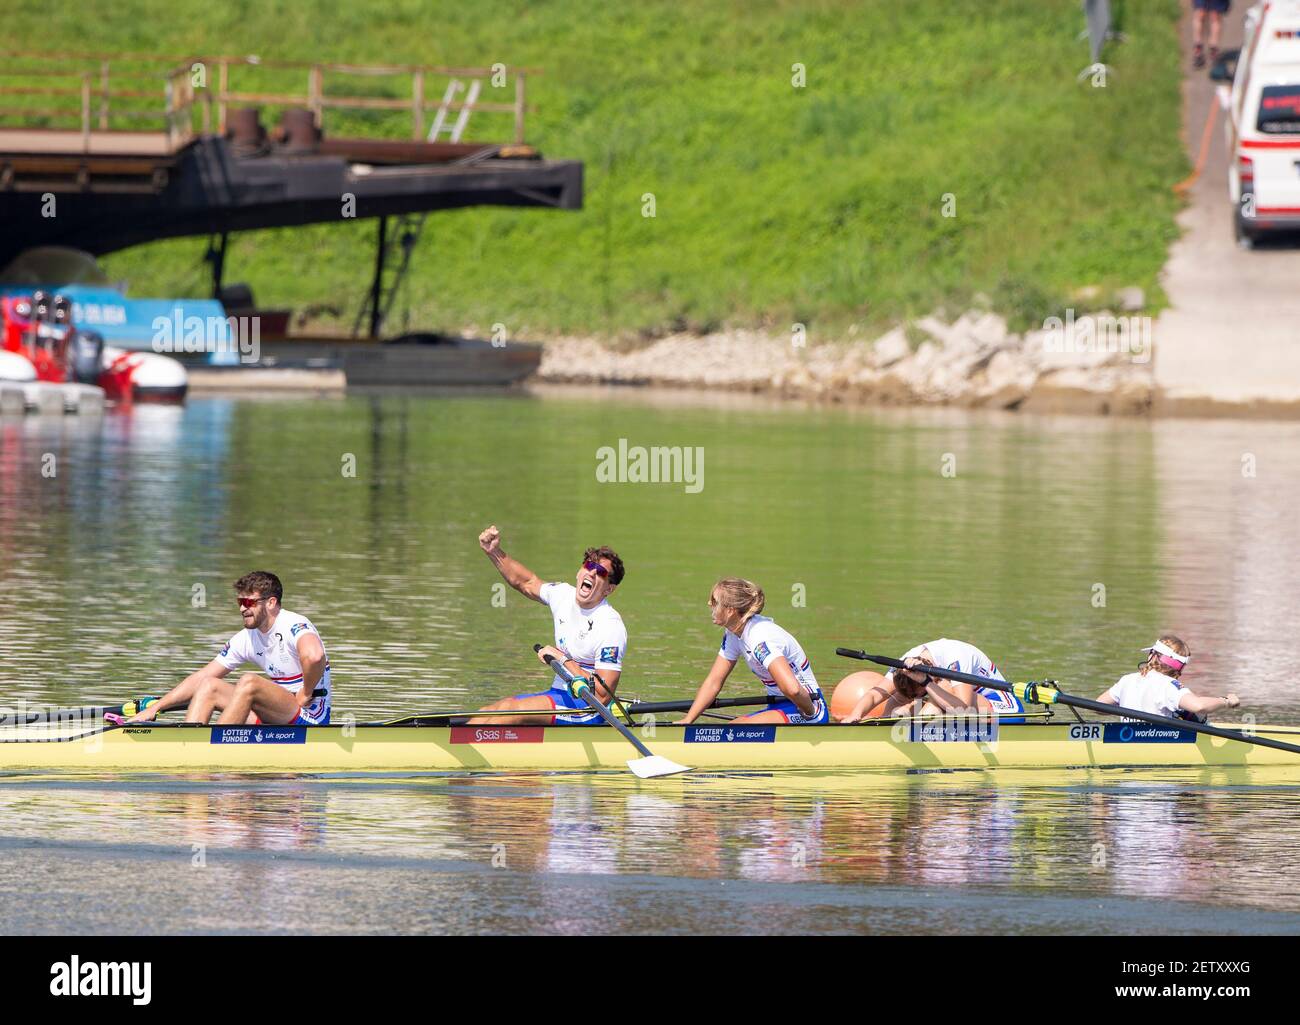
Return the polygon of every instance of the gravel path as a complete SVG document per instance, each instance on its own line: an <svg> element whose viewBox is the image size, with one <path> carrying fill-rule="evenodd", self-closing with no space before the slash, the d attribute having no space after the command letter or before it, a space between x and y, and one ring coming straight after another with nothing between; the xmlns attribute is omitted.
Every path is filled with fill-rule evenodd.
<svg viewBox="0 0 1300 1025"><path fill-rule="evenodd" d="M1160 392L1155 409L1167 412L1288 413L1300 416L1300 238L1264 243L1252 251L1238 248L1233 239L1231 207L1227 191L1226 110L1219 109L1206 167L1188 195L1190 204L1179 218L1185 234L1172 248L1162 280L1171 304L1154 325L1155 382ZM1217 102L1214 85L1205 73L1190 71L1184 87L1186 135L1190 154L1195 161L1209 109ZM1247 2L1238 1L1225 21L1222 48L1239 46ZM1191 54L1190 18L1184 22L1184 55ZM1245 405L1247 409L1214 408L1223 404Z"/></svg>

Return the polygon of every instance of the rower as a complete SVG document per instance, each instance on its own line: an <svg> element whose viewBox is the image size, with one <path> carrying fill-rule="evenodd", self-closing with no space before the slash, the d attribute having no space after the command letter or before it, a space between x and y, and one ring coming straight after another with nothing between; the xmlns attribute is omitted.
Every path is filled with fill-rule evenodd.
<svg viewBox="0 0 1300 1025"><path fill-rule="evenodd" d="M724 629L721 647L707 676L700 685L692 707L680 723L686 725L693 723L713 704L732 670L743 654L749 668L765 687L769 696L778 700L766 710L737 717L733 723L823 724L829 722L829 711L808 659L798 641L770 618L760 615L765 605L765 594L757 584L741 578L724 578L715 584L708 602L713 624Z"/></svg>
<svg viewBox="0 0 1300 1025"><path fill-rule="evenodd" d="M158 713L188 704L186 722L207 723L214 711L221 711L219 724L328 725L331 704L329 663L318 631L308 619L281 607L282 585L275 573L257 571L246 574L234 583L244 628L229 639L216 658L129 721L152 721ZM268 677L246 672L233 684L224 678L245 663L255 663Z"/></svg>
<svg viewBox="0 0 1300 1025"><path fill-rule="evenodd" d="M1191 658L1190 649L1178 636L1163 633L1152 646L1142 649L1148 656L1138 671L1125 675L1114 685L1097 697L1099 701L1166 716L1205 722L1207 713L1240 706L1240 701L1233 692L1221 697L1196 695L1180 683L1180 676Z"/></svg>
<svg viewBox="0 0 1300 1025"><path fill-rule="evenodd" d="M537 655L544 665L548 655L562 662L573 675L591 680L596 697L606 705L612 700L621 672L627 644L627 632L620 615L607 601L624 577L624 563L609 546L587 548L573 583L543 582L535 573L500 549L500 532L494 524L479 534L479 545L509 585L526 597L548 606L553 616L555 645L539 648ZM485 706L479 711L513 711L546 714L495 715L469 718L468 723L505 725L562 723L585 725L603 721L585 701L572 695L564 681L556 674L549 690L515 695Z"/></svg>
<svg viewBox="0 0 1300 1025"><path fill-rule="evenodd" d="M870 686L840 723L854 723L864 719L906 714L906 707L924 698L914 715L970 714L995 715L1007 723L1023 723L1024 705L1012 694L998 689L936 678L924 673L924 666L938 666L1003 682L1005 678L986 654L970 643L945 638L917 645L902 656L906 670L892 670L881 679L875 673L855 673L844 679L836 688L852 686L857 677L871 677Z"/></svg>

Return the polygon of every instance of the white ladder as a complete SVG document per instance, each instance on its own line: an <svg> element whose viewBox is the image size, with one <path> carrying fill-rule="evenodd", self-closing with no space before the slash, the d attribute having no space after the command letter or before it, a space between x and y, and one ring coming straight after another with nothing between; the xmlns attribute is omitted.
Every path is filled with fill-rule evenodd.
<svg viewBox="0 0 1300 1025"><path fill-rule="evenodd" d="M454 77L448 84L441 103L427 137L427 141L432 142L436 141L446 125L450 111L450 107L459 91L467 89L465 84ZM476 79L470 82L465 100L454 123L450 129L448 142L459 142L467 126L473 107L479 97L482 83Z"/></svg>

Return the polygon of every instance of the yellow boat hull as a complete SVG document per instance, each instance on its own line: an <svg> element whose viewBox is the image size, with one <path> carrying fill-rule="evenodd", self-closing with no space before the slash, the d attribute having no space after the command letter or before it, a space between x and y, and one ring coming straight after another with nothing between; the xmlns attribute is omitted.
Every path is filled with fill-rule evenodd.
<svg viewBox="0 0 1300 1025"><path fill-rule="evenodd" d="M61 724L0 728L0 773L62 770L162 771L177 770L314 772L504 770L571 770L620 768L637 753L618 732L606 726L432 726L220 727L174 724L147 724L104 730L95 725ZM893 725L763 726L663 726L635 732L652 752L688 766L705 769L794 769L883 770L1101 767L1300 766L1300 755L1235 740L1127 723L1033 723L1016 725L933 720ZM1253 735L1300 744L1300 729L1257 725Z"/></svg>

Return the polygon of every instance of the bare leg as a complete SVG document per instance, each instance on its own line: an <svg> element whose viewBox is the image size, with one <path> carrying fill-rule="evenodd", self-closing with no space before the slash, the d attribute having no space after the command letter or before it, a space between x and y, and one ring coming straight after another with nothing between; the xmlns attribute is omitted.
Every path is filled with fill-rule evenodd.
<svg viewBox="0 0 1300 1025"><path fill-rule="evenodd" d="M204 682L213 678L203 670L199 670L186 678L161 698L144 713L140 713L129 718L129 722L152 721L159 712L183 706L191 702L196 692Z"/></svg>
<svg viewBox="0 0 1300 1025"><path fill-rule="evenodd" d="M199 687L190 701L185 721L193 723L207 723L215 710L224 709L232 698L235 690L235 685L215 678L207 678Z"/></svg>
<svg viewBox="0 0 1300 1025"><path fill-rule="evenodd" d="M534 714L479 716L473 717L467 720L470 725L553 725L555 721L555 703L547 696L536 696L523 698L506 698L483 707L480 711L544 712L545 714Z"/></svg>
<svg viewBox="0 0 1300 1025"><path fill-rule="evenodd" d="M241 677L228 701L218 722L222 724L240 724L248 721L250 714L255 715L264 723L278 725L291 723L298 715L300 708L297 695L267 679L250 673Z"/></svg>
<svg viewBox="0 0 1300 1025"><path fill-rule="evenodd" d="M741 723L752 724L789 724L786 716L781 712L770 710L765 710L735 717L731 722L737 724Z"/></svg>

